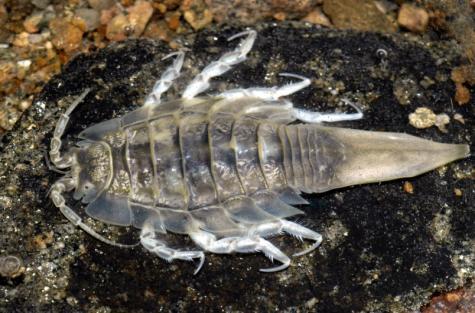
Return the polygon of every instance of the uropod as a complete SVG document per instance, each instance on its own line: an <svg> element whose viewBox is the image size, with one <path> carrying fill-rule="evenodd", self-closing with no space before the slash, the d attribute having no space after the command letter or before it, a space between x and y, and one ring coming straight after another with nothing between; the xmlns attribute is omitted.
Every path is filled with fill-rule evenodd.
<svg viewBox="0 0 475 313"><path fill-rule="evenodd" d="M319 113L296 108L286 97L308 86L312 80L296 74L280 73L291 82L283 86L229 90L210 96L198 96L208 89L210 79L223 74L245 60L257 36L253 29L233 35L229 40L242 39L237 47L208 65L187 85L180 98L161 102L161 96L180 75L184 59L184 51L173 52L163 59L174 59L157 82L141 107L120 117L92 125L79 134L80 141L66 152L61 152L61 139L72 111L87 98L89 90L85 90L59 118L50 145L49 157L55 168L65 170L66 174L53 184L50 191L51 200L71 222L101 241L118 246L128 247L103 237L82 221L81 217L67 205L64 193L74 191L73 198L85 204L85 214L104 223L140 229L140 243L148 250L166 260L200 260L195 273L203 266L206 251L221 254L263 252L271 261L277 260L280 265L260 270L267 272L278 271L289 267L291 259L267 239L278 234L285 234L312 241L309 247L293 255L298 256L315 250L323 240L321 234L288 219L303 212L293 206L308 203L299 195L303 193L318 193L347 186L415 176L469 155L469 145L439 143L400 133L376 132L325 126L325 123L362 119L363 114L357 105L347 102L355 113ZM167 242L167 233L188 235L197 247L190 250L170 246Z"/></svg>

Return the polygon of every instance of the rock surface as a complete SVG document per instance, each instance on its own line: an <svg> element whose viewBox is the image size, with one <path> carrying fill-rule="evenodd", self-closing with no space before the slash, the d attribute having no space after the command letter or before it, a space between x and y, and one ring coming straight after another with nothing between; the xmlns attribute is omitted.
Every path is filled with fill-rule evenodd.
<svg viewBox="0 0 475 313"><path fill-rule="evenodd" d="M413 195L403 191L403 181L352 187L316 195L305 195L311 205L299 207L307 213L300 221L324 235L323 245L313 253L294 259L290 269L268 275L257 270L270 264L263 255L208 255L202 271L193 277L194 264L179 261L169 264L139 247L127 250L104 245L68 223L47 198L48 189L60 175L48 170L43 157L60 113L88 86L92 91L73 113L63 141L65 147L71 146L82 129L95 123L121 115L139 105L169 62L160 59L170 51L162 44L150 41L128 40L92 54L78 56L57 76L50 81L12 131L3 137L0 149L0 205L2 212L0 223L0 258L12 255L21 259L25 271L16 278L0 277L0 311L84 312L225 311L405 312L418 310L430 300L431 295L464 286L475 277L474 260L475 221L474 158L468 158L407 181L413 185ZM322 111L349 110L338 101L344 97L360 102L366 114L363 120L339 125L354 128L404 132L443 142L469 143L474 152L474 100L463 106L450 106L454 86L449 79L451 70L459 61L451 42L439 42L435 45L406 41L403 37L346 31L325 30L300 24L259 25L257 40L248 60L224 76L213 80L213 90L237 87L282 85L289 81L278 76L280 72L296 73L312 78L312 86L289 97L296 105ZM189 49L182 77L167 96L173 98L200 69L236 44L225 39L242 29L225 29L218 32L207 31L186 37L182 41ZM408 124L408 114L425 105L436 112L462 115L465 123L451 122L445 134L434 128L417 130ZM117 228L86 218L87 223L109 238L123 242L134 242L137 238L136 230ZM414 80L418 93L404 105L399 104L392 91L398 78ZM289 254L302 248L302 243L287 236L279 236L271 240ZM67 198L72 207L85 217L81 205ZM182 236L171 236L173 240L191 242ZM434 84L423 84L427 76L433 80ZM456 188L462 196L453 195Z"/></svg>

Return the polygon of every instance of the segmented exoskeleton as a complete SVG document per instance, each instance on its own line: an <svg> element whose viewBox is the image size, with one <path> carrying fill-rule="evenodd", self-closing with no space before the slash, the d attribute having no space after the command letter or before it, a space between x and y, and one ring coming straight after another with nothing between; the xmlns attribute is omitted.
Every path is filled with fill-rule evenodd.
<svg viewBox="0 0 475 313"><path fill-rule="evenodd" d="M358 107L348 102L357 112L324 114L294 108L291 102L282 98L310 85L311 81L305 77L284 73L280 75L299 80L281 87L237 89L206 97L194 97L209 88L209 80L230 70L232 66L244 61L256 38L256 31L250 30L232 36L229 40L244 37L238 47L207 66L187 86L181 98L161 103L161 96L179 75L185 55L180 51L166 56L176 58L154 86L142 107L123 116L91 126L78 135L83 140L64 154L60 153L61 139L71 112L89 94L87 89L59 119L51 142L50 159L60 169L70 168L69 172L52 185L50 196L53 202L69 220L100 240L119 246L126 246L106 239L84 224L79 216L66 205L63 192L74 190L74 199L81 199L89 216L106 223L124 226L132 225L141 230L140 241L146 249L169 261L201 259L196 273L204 263L204 251L219 253L247 253L259 251L283 264L263 271L277 271L288 267L291 260L265 238L283 232L313 241L311 246L295 255L301 255L316 249L322 240L321 234L286 219L304 213L291 205L308 203L298 194L321 192L346 186L414 176L469 154L468 145L442 144L403 134L364 131L323 126L321 122L330 122L361 119L364 115ZM200 249L192 252L167 247L166 232L187 234Z"/></svg>

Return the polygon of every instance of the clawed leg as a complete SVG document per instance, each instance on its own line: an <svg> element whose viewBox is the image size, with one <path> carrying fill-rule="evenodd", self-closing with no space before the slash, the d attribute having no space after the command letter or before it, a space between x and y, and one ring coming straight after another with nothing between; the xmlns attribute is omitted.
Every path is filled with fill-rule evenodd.
<svg viewBox="0 0 475 313"><path fill-rule="evenodd" d="M203 251L181 251L177 250L167 247L165 242L157 238L157 234L153 227L146 223L142 229L140 237L140 241L145 248L150 251L169 262L173 261L174 259L178 259L188 261L193 261L193 259L198 258L200 259L198 266L194 273L197 274L203 265L205 258Z"/></svg>
<svg viewBox="0 0 475 313"><path fill-rule="evenodd" d="M160 78L155 84L151 92L147 97L144 103L145 106L154 105L160 104L160 99L161 95L169 89L172 84L174 80L180 76L180 72L183 65L184 59L184 51L180 51L171 53L161 59L163 60L167 59L171 57L176 56L175 60L171 66L167 68Z"/></svg>
<svg viewBox="0 0 475 313"><path fill-rule="evenodd" d="M288 221L283 219L276 221L258 225L254 228L250 230L251 234L256 235L263 237L267 237L271 236L285 232L302 240L303 238L315 241L310 247L300 252L293 254L293 256L300 256L310 252L314 250L321 244L322 240L322 236L318 233L305 227L293 222Z"/></svg>
<svg viewBox="0 0 475 313"><path fill-rule="evenodd" d="M307 78L299 75L287 73L280 73L279 76L290 77L300 79L300 82L294 83L290 83L280 87L274 87L266 88L262 87L243 89L238 89L228 90L216 96L221 97L228 99L232 99L244 97L254 97L259 98L264 100L273 101L277 100L282 97L292 94L310 85L311 81Z"/></svg>
<svg viewBox="0 0 475 313"><path fill-rule="evenodd" d="M66 168L71 166L72 161L70 156L61 156L60 150L61 146L61 138L66 128L67 124L69 120L69 116L72 112L77 106L86 96L89 93L90 89L88 88L84 90L78 98L76 98L66 111L60 115L60 117L57 122L50 144L49 156L51 161L57 169L61 169Z"/></svg>
<svg viewBox="0 0 475 313"><path fill-rule="evenodd" d="M192 233L189 235L195 243L207 251L220 254L227 254L235 252L240 253L250 253L258 251L263 253L272 261L275 259L282 263L282 265L267 269L259 269L263 272L273 272L282 270L286 268L290 265L290 259L281 251L270 242L258 236L238 237L229 237L218 240L213 234L203 231Z"/></svg>
<svg viewBox="0 0 475 313"><path fill-rule="evenodd" d="M79 227L87 233L99 240L107 244L119 247L125 248L129 248L137 246L138 244L131 245L121 244L110 240L102 236L95 231L87 225L83 223L81 217L69 207L65 204L65 200L62 194L64 192L70 191L75 188L75 181L71 178L64 177L54 183L50 190L50 196L55 206L59 208L63 215L74 225Z"/></svg>
<svg viewBox="0 0 475 313"><path fill-rule="evenodd" d="M300 252L293 254L293 256L300 256L308 253L314 250L321 244L322 240L322 236L318 233L296 223L285 220L281 220L282 224L282 231L292 235L302 240L303 238L315 241L310 247Z"/></svg>
<svg viewBox="0 0 475 313"><path fill-rule="evenodd" d="M246 55L248 54L252 47L256 38L256 31L252 30L248 30L234 35L227 40L230 41L241 37L246 36L235 50L224 54L216 61L212 62L207 66L192 80L183 93L182 97L188 99L195 97L198 94L208 89L210 85L209 80L214 77L221 75L230 70L232 66L242 62L246 59Z"/></svg>
<svg viewBox="0 0 475 313"><path fill-rule="evenodd" d="M348 100L344 99L343 102L348 105L355 109L358 113L322 113L309 111L301 109L294 108L294 114L296 118L304 122L310 123L333 122L345 121L358 120L363 118L363 113L361 109L356 105Z"/></svg>

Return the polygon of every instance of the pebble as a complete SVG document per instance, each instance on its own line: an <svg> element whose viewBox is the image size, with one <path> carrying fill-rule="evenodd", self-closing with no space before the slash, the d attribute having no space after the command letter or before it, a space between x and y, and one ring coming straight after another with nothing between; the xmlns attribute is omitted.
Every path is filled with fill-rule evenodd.
<svg viewBox="0 0 475 313"><path fill-rule="evenodd" d="M63 50L66 52L71 52L80 48L82 42L83 30L79 27L77 25L73 24L64 18L56 18L50 21L49 26L53 36L52 41L53 45L58 49Z"/></svg>
<svg viewBox="0 0 475 313"><path fill-rule="evenodd" d="M85 23L86 27L86 31L92 31L98 28L99 27L100 17L99 13L97 10L85 8L80 8L75 11L75 16L81 18Z"/></svg>
<svg viewBox="0 0 475 313"><path fill-rule="evenodd" d="M171 40L171 36L170 31L165 21L161 20L157 21L153 21L148 24L144 32L143 36L149 38L162 40L168 42Z"/></svg>
<svg viewBox="0 0 475 313"><path fill-rule="evenodd" d="M138 37L144 32L145 28L153 13L153 7L149 2L145 1L138 1L132 6L127 9L128 13L127 16L120 14L116 16L109 21L107 25L106 32L106 36L109 40L114 41L119 41L127 39L129 37Z"/></svg>
<svg viewBox="0 0 475 313"><path fill-rule="evenodd" d="M15 256L11 255L3 257L0 257L0 275L5 277L12 278L18 277L20 275L24 272L25 268L24 268L22 260Z"/></svg>
<svg viewBox="0 0 475 313"><path fill-rule="evenodd" d="M365 31L392 32L396 31L396 27L389 17L385 14L376 6L375 1L369 0L324 0L323 5L323 11L331 20L334 25L338 28L345 29L355 29Z"/></svg>
<svg viewBox="0 0 475 313"><path fill-rule="evenodd" d="M446 125L450 123L450 118L446 113L443 113L436 115L436 120L434 125L438 128L441 132L446 133L448 132Z"/></svg>
<svg viewBox="0 0 475 313"><path fill-rule="evenodd" d="M326 26L331 27L332 25L328 17L322 12L320 8L315 8L317 9L312 10L309 14L302 19L302 21L308 22L314 24Z"/></svg>
<svg viewBox="0 0 475 313"><path fill-rule="evenodd" d="M408 181L406 181L405 183L404 181L403 189L406 193L413 194L414 192L414 187L412 183Z"/></svg>
<svg viewBox="0 0 475 313"><path fill-rule="evenodd" d="M409 114L409 123L414 127L420 129L428 128L434 125L435 125L436 119L437 118L435 113L430 109L426 107L420 107L416 109L414 113Z"/></svg>
<svg viewBox="0 0 475 313"><path fill-rule="evenodd" d="M430 109L426 107L418 107L414 113L409 114L409 123L414 127L419 129L423 129L435 126L442 132L447 133L446 125L450 123L450 117L446 113L436 114Z"/></svg>
<svg viewBox="0 0 475 313"><path fill-rule="evenodd" d="M407 29L412 32L424 32L428 25L429 19L429 15L425 9L417 7L411 4L404 3L400 8L397 21L399 25Z"/></svg>
<svg viewBox="0 0 475 313"><path fill-rule="evenodd" d="M1 2L0 5L0 23L3 24L8 20L8 13L5 7Z"/></svg>
<svg viewBox="0 0 475 313"><path fill-rule="evenodd" d="M36 12L27 17L23 23L23 25L25 29L28 33L35 33L39 31L39 24L43 21L44 17L44 13L42 12Z"/></svg>
<svg viewBox="0 0 475 313"><path fill-rule="evenodd" d="M465 124L465 121L463 117L460 113L455 113L453 117L453 119L457 121L462 124Z"/></svg>
<svg viewBox="0 0 475 313"><path fill-rule="evenodd" d="M212 22L213 18L213 13L208 9L206 9L201 12L197 12L192 10L188 10L184 12L184 17L187 22L191 25L194 30L199 30L203 28Z"/></svg>
<svg viewBox="0 0 475 313"><path fill-rule="evenodd" d="M88 0L89 6L94 9L98 11L101 11L107 9L111 7L115 4L115 1L113 0Z"/></svg>
<svg viewBox="0 0 475 313"><path fill-rule="evenodd" d="M456 102L460 105L463 105L469 102L471 97L470 92L470 90L462 84L461 83L457 83L456 86L456 90L454 98Z"/></svg>
<svg viewBox="0 0 475 313"><path fill-rule="evenodd" d="M40 9L44 9L47 8L50 3L50 0L32 0L31 3L36 7Z"/></svg>

